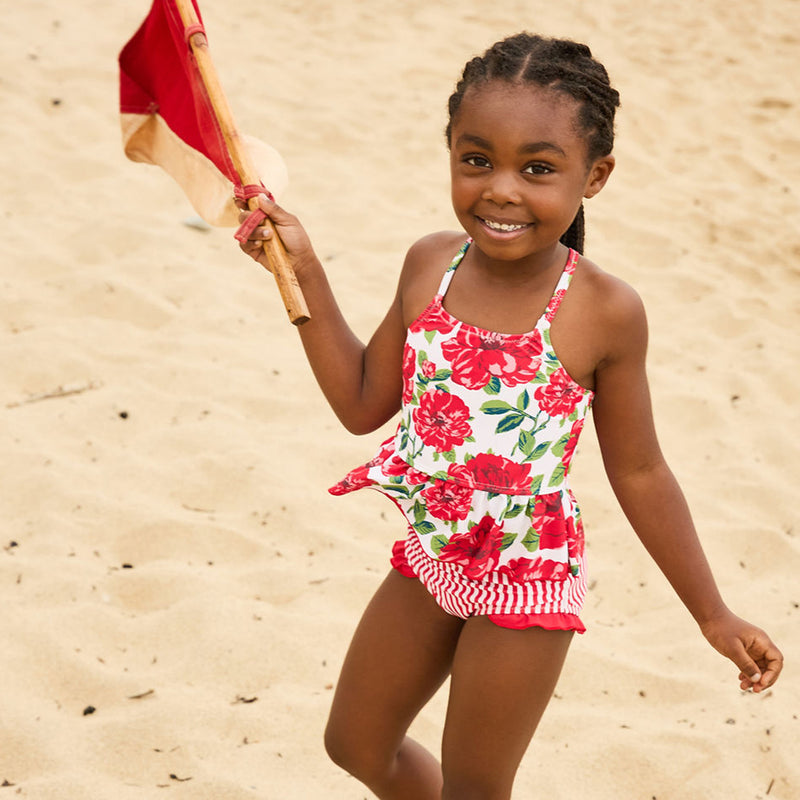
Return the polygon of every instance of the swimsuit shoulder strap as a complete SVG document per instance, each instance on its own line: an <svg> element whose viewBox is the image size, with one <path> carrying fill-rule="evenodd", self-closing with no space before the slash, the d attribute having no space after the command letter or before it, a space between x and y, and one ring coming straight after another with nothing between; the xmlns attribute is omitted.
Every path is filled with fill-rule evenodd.
<svg viewBox="0 0 800 800"><path fill-rule="evenodd" d="M542 319L549 323L555 315L572 280L580 255L576 250L570 248L569 256L566 265L556 286Z"/></svg>
<svg viewBox="0 0 800 800"><path fill-rule="evenodd" d="M437 293L437 297L444 297L448 289L456 269L463 259L473 239L469 238L462 246L459 251L453 259L444 274L440 283Z"/></svg>

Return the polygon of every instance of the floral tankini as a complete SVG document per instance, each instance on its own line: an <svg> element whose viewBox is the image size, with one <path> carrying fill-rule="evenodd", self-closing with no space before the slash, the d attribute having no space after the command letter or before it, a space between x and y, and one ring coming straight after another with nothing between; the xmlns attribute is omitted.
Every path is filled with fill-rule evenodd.
<svg viewBox="0 0 800 800"><path fill-rule="evenodd" d="M464 618L484 614L503 627L585 630L579 616L586 590L583 528L578 507L567 484L568 469L594 393L575 382L562 366L550 342L550 325L570 284L579 256L573 249L546 309L532 330L523 334L502 334L477 328L453 317L442 305L452 279L471 242L466 242L450 265L433 300L409 328L404 349L402 413L397 430L369 463L355 469L328 491L339 496L368 486L388 495L405 515L410 530L406 539L394 543L392 565L405 575L418 577L446 611Z"/></svg>

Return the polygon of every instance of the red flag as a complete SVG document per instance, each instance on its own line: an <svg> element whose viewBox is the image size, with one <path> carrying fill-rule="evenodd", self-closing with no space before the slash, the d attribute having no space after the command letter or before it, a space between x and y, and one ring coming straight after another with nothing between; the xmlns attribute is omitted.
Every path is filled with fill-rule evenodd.
<svg viewBox="0 0 800 800"><path fill-rule="evenodd" d="M181 186L197 212L212 225L237 225L238 212L233 201L234 188L243 185L232 161L189 43L189 36L204 31L196 0L192 0L200 25L186 29L173 0L154 0L151 10L140 28L120 53L120 109L125 153L131 160L157 164L166 170ZM287 184L286 168L279 154L270 146L251 137L243 137L261 179L273 194L278 194Z"/></svg>

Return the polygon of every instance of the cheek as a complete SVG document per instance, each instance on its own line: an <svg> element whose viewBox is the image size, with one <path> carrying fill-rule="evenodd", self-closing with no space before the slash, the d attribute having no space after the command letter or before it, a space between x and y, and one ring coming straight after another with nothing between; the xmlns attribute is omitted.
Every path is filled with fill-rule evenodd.
<svg viewBox="0 0 800 800"><path fill-rule="evenodd" d="M456 211L469 206L475 201L476 195L479 191L473 183L460 179L456 176L451 176L451 197L452 203Z"/></svg>

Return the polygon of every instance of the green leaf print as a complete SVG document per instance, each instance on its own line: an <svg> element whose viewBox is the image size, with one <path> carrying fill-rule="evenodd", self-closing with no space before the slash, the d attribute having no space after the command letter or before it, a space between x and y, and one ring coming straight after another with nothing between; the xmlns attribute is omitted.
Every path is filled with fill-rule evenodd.
<svg viewBox="0 0 800 800"><path fill-rule="evenodd" d="M414 522L415 527L424 521L427 515L426 510L424 505L417 500L413 506Z"/></svg>
<svg viewBox="0 0 800 800"><path fill-rule="evenodd" d="M530 395L526 389L518 398L517 403L517 409L521 411L525 411L528 407L530 402Z"/></svg>
<svg viewBox="0 0 800 800"><path fill-rule="evenodd" d="M518 442L518 447L526 458L526 460L529 460L536 446L535 437L531 432L524 430L520 432Z"/></svg>
<svg viewBox="0 0 800 800"><path fill-rule="evenodd" d="M451 463L455 463L456 459L455 450L445 451L441 453L442 457L447 461Z"/></svg>
<svg viewBox="0 0 800 800"><path fill-rule="evenodd" d="M549 487L556 487L562 484L564 480L566 470L563 463L559 463L554 471L552 476L548 484Z"/></svg>
<svg viewBox="0 0 800 800"><path fill-rule="evenodd" d="M535 552L539 548L540 534L534 527L530 527L526 535L522 540L522 544L531 552Z"/></svg>
<svg viewBox="0 0 800 800"><path fill-rule="evenodd" d="M540 493L541 487L543 480L543 475L537 475L533 477L531 483L531 487L530 491L531 495L535 495Z"/></svg>
<svg viewBox="0 0 800 800"><path fill-rule="evenodd" d="M436 529L435 525L428 521L423 521L415 524L414 523L414 527L417 532L421 534L428 534L433 533Z"/></svg>
<svg viewBox="0 0 800 800"><path fill-rule="evenodd" d="M435 536L430 540L430 544L433 551L438 556L443 548L447 545L448 541L448 537L440 534Z"/></svg>
<svg viewBox="0 0 800 800"><path fill-rule="evenodd" d="M426 351L420 350L418 354L417 362L419 366L423 366L422 365L429 360L428 359Z"/></svg>
<svg viewBox="0 0 800 800"><path fill-rule="evenodd" d="M434 376L431 380L435 382L447 381L451 376L453 371L446 369L437 370Z"/></svg>
<svg viewBox="0 0 800 800"><path fill-rule="evenodd" d="M423 335L428 342L430 344L436 334L436 330L426 330Z"/></svg>
<svg viewBox="0 0 800 800"><path fill-rule="evenodd" d="M524 414L513 413L505 416L496 426L495 433L504 433L518 428L527 418Z"/></svg>
<svg viewBox="0 0 800 800"><path fill-rule="evenodd" d="M502 387L501 382L499 378L494 375L490 380L488 384L484 387L483 391L489 394L493 394L495 395L500 393Z"/></svg>
<svg viewBox="0 0 800 800"><path fill-rule="evenodd" d="M499 549L502 550L506 549L514 543L516 535L510 532L505 534L502 541Z"/></svg>
<svg viewBox="0 0 800 800"><path fill-rule="evenodd" d="M505 401L499 400L491 400L482 404L480 408L481 412L488 415L497 415L504 414L515 411L514 407Z"/></svg>
<svg viewBox="0 0 800 800"><path fill-rule="evenodd" d="M520 515L526 507L524 504L513 504L507 509L502 516L503 519L511 519L516 517Z"/></svg>
<svg viewBox="0 0 800 800"><path fill-rule="evenodd" d="M536 447L530 455L529 460L537 460L544 456L548 451L550 444L549 442L543 442Z"/></svg>
<svg viewBox="0 0 800 800"><path fill-rule="evenodd" d="M566 446L570 438L570 432L568 432L561 436L553 445L551 451L554 455L560 458L564 455Z"/></svg>

